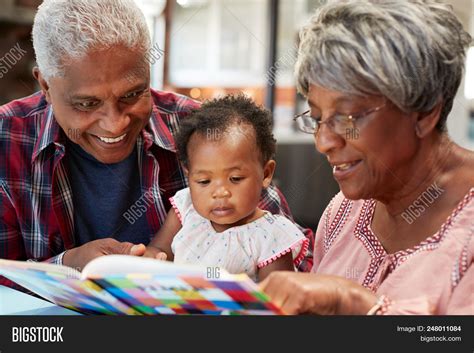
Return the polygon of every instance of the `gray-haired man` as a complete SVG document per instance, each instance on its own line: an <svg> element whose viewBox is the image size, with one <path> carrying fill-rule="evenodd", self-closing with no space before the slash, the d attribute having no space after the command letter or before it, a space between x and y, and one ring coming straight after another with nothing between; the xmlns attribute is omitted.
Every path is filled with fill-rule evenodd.
<svg viewBox="0 0 474 353"><path fill-rule="evenodd" d="M33 40L38 66L33 72L41 87L41 92L0 107L0 258L49 261L80 268L93 258L104 254L119 253L142 255L148 242L160 227L170 206L169 197L186 186L186 180L176 157L172 134L178 127L179 120L199 105L186 97L150 89L150 76L147 56L150 50L150 39L143 15L132 0L45 0L38 10L33 27ZM271 188L262 196L260 207L291 217L285 200L276 188ZM309 270L312 264L311 245L299 270ZM308 229L305 234L312 240L312 232Z"/></svg>

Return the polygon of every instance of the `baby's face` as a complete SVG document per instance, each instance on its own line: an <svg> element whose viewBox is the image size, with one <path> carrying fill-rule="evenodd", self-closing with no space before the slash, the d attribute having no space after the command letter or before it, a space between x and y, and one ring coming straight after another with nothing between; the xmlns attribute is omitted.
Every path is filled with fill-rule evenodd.
<svg viewBox="0 0 474 353"><path fill-rule="evenodd" d="M245 224L257 218L257 206L260 199L261 191L270 184L275 166L275 161L270 161L263 167L255 140L255 133L252 127L247 125L232 126L226 133L220 136L214 133L207 136L193 135L188 145L188 156L189 164L188 177L194 207L200 215L210 220L216 230L220 232L234 226Z"/></svg>

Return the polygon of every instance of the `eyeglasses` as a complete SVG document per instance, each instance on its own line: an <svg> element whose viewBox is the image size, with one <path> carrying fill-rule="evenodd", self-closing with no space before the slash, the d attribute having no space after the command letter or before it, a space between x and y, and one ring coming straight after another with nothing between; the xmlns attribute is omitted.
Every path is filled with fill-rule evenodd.
<svg viewBox="0 0 474 353"><path fill-rule="evenodd" d="M298 129L303 132L310 134L316 134L322 124L328 124L329 128L337 134L342 135L346 134L356 128L355 124L356 120L367 116L384 108L386 104L381 105L358 114L345 115L343 114L336 114L332 116L325 121L321 121L321 117L314 117L310 115L310 110L295 116L292 120L297 122Z"/></svg>

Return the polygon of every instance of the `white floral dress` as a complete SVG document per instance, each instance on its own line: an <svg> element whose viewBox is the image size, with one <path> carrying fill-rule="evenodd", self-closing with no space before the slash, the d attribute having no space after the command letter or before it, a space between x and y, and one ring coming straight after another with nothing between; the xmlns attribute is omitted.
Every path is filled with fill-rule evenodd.
<svg viewBox="0 0 474 353"><path fill-rule="evenodd" d="M174 256L174 262L182 264L196 264L223 268L231 273L245 273L256 282L258 268L262 268L287 253L291 251L296 265L303 257L308 244L307 239L294 223L283 216L266 212L264 216L250 223L230 228L222 232L216 232L209 220L200 216L193 207L189 187L178 192L170 200L182 224L182 228L175 236L171 246Z"/></svg>

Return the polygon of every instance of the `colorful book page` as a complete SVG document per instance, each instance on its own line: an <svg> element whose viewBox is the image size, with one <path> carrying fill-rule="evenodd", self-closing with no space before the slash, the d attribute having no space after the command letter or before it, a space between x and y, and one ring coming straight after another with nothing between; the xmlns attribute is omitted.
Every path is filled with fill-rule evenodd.
<svg viewBox="0 0 474 353"><path fill-rule="evenodd" d="M126 315L186 314L217 315L267 315L282 314L280 310L270 302L267 296L259 291L258 286L247 275L232 275L223 272L220 278L207 278L205 269L191 269L153 261L143 261L116 256L103 257L94 260L96 265L106 266L101 270L113 271L115 261L126 260L151 267L152 273L105 274L91 275L84 279L78 278L81 274L64 266L5 260L0 260L0 274L48 300L58 305L87 314ZM161 268L163 273L157 273Z"/></svg>
<svg viewBox="0 0 474 353"><path fill-rule="evenodd" d="M0 273L11 280L50 301L56 304L67 308L85 313L114 315L115 314L139 314L98 286L92 282L87 280L72 279L63 274L54 272L45 272L31 269L8 267L10 268L1 268Z"/></svg>
<svg viewBox="0 0 474 353"><path fill-rule="evenodd" d="M215 315L229 314L268 315L281 314L278 308L272 304L266 296L258 290L254 282L246 277L235 276L235 280L216 280L199 277L143 274L132 274L124 276L110 276L106 278L96 278L92 279L97 285L103 288L112 295L128 305L133 309L146 315L163 314L192 314Z"/></svg>

